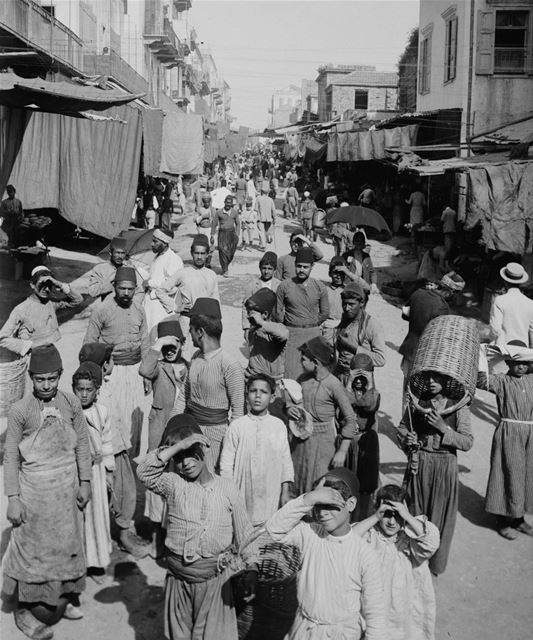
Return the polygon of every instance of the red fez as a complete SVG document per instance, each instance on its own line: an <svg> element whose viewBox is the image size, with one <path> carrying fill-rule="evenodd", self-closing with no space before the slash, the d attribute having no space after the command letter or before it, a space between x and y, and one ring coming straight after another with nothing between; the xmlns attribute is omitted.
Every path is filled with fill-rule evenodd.
<svg viewBox="0 0 533 640"><path fill-rule="evenodd" d="M121 249L122 249L126 250L127 246L126 238L119 236L112 238L111 243L110 243L112 248Z"/></svg>
<svg viewBox="0 0 533 640"><path fill-rule="evenodd" d="M63 367L62 361L59 353L55 345L51 344L39 346L32 348L29 365L29 372L33 374L42 374L51 373L62 369Z"/></svg>
<svg viewBox="0 0 533 640"><path fill-rule="evenodd" d="M116 271L114 281L115 283L120 282L130 282L136 284L137 280L135 269L131 267L119 266Z"/></svg>
<svg viewBox="0 0 533 640"><path fill-rule="evenodd" d="M315 260L314 254L311 248L307 247L302 247L297 250L295 258L295 264L302 263L309 264L313 264Z"/></svg>
<svg viewBox="0 0 533 640"><path fill-rule="evenodd" d="M178 316L171 316L158 323L157 328L157 337L160 338L166 336L173 336L177 338L181 341L184 340L184 337L179 320Z"/></svg>

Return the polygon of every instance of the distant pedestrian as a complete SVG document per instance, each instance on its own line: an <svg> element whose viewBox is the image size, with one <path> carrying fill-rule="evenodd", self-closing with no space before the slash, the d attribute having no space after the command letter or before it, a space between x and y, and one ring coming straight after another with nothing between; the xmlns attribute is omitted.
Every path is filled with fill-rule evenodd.
<svg viewBox="0 0 533 640"><path fill-rule="evenodd" d="M242 239L242 250L251 250L253 245L253 241L257 227L257 213L254 209L254 202L251 197L247 196L245 202L241 215ZM260 244L261 242L261 236L260 238Z"/></svg>
<svg viewBox="0 0 533 640"><path fill-rule="evenodd" d="M304 191L303 198L300 204L300 218L304 231L305 237L312 238L312 228L313 218L317 210L316 204L313 200L309 191Z"/></svg>
<svg viewBox="0 0 533 640"><path fill-rule="evenodd" d="M211 245L215 244L215 234L218 228L218 249L221 272L224 277L228 277L228 269L233 259L238 245L240 233L240 218L238 210L233 205L233 196L226 196L223 209L217 209L214 215L211 230Z"/></svg>
<svg viewBox="0 0 533 640"><path fill-rule="evenodd" d="M299 197L298 192L295 187L291 179L289 179L289 185L286 190L285 195L285 203L284 207L285 217L291 219L296 218L298 209Z"/></svg>
<svg viewBox="0 0 533 640"><path fill-rule="evenodd" d="M16 188L12 185L7 185L6 192L8 197L0 202L0 209L1 227L8 237L9 244L12 248L18 246L19 235L20 231L20 226L24 218L24 214L21 201L15 197L16 193Z"/></svg>
<svg viewBox="0 0 533 640"><path fill-rule="evenodd" d="M275 224L276 211L274 201L268 194L269 188L265 182L261 189L261 193L256 199L254 207L257 214L257 223L260 235L260 250L264 250L266 248L266 244L272 244L272 228Z"/></svg>
<svg viewBox="0 0 533 640"><path fill-rule="evenodd" d="M446 206L441 216L441 220L443 228L444 244L447 254L454 248L456 235L457 212L449 206Z"/></svg>

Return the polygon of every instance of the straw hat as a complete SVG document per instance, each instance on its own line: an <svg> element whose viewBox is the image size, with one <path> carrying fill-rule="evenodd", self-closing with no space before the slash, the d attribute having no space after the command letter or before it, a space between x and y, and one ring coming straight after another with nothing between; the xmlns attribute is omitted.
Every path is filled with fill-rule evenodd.
<svg viewBox="0 0 533 640"><path fill-rule="evenodd" d="M528 281L529 277L525 270L523 266L515 262L511 262L506 265L500 270L500 274L503 280L512 284L522 284Z"/></svg>

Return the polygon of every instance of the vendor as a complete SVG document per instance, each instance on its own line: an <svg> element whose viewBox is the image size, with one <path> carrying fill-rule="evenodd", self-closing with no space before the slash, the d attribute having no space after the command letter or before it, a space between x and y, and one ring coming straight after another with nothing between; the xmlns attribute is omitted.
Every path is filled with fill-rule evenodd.
<svg viewBox="0 0 533 640"><path fill-rule="evenodd" d="M40 345L58 342L61 338L56 313L58 309L74 307L82 302L82 296L71 288L69 284L60 282L54 278L48 267L40 265L31 272L30 286L33 292L28 298L14 308L5 324L0 331L0 346L8 349L22 356L29 352L33 348ZM52 293L58 291L64 294L65 299L60 301L51 300Z"/></svg>
<svg viewBox="0 0 533 640"><path fill-rule="evenodd" d="M22 222L24 217L22 204L20 200L15 197L16 191L14 185L8 185L6 189L8 197L0 203L0 216L2 219L1 227L8 237L9 245L16 247L19 233L19 227Z"/></svg>

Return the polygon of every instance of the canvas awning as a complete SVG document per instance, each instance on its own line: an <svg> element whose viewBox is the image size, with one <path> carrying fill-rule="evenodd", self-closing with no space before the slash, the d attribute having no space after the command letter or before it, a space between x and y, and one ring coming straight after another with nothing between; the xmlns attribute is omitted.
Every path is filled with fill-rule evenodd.
<svg viewBox="0 0 533 640"><path fill-rule="evenodd" d="M0 104L18 108L32 107L50 113L76 114L76 112L92 110L98 111L125 104L143 96L145 94L131 94L118 90L108 90L92 86L79 85L68 82L50 82L39 78L29 79L23 78L11 72L6 73L0 73Z"/></svg>
<svg viewBox="0 0 533 640"><path fill-rule="evenodd" d="M352 131L345 132L334 130L328 134L327 162L333 162L337 161L344 162L383 159L387 157L386 148L391 147L407 147L413 145L417 136L418 124L384 130Z"/></svg>
<svg viewBox="0 0 533 640"><path fill-rule="evenodd" d="M167 112L163 121L163 131L160 170L165 173L176 174L201 174L203 170L204 157L203 126L203 117L195 114L185 114L181 112Z"/></svg>

